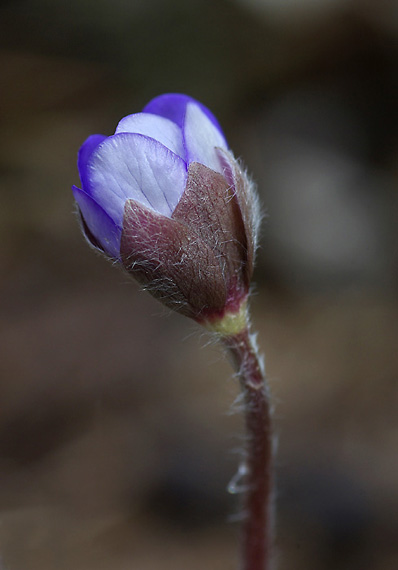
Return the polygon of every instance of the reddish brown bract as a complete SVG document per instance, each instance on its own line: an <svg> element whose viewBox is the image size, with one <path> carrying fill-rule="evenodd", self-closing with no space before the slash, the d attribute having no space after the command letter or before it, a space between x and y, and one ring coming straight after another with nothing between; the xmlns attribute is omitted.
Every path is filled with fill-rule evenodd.
<svg viewBox="0 0 398 570"><path fill-rule="evenodd" d="M131 200L126 202L121 243L121 254L123 266L153 295L169 307L198 321L219 319L227 311L238 310L241 303L247 297L253 265L253 237L250 229L253 224L248 218L250 214L247 204L248 182L232 158L232 166L230 155L226 155L226 177L199 163L190 163L186 188L171 218L163 216Z"/></svg>

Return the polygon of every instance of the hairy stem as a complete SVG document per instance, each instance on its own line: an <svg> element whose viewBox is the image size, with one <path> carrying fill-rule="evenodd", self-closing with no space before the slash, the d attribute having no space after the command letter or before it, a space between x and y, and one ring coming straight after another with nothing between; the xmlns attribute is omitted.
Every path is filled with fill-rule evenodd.
<svg viewBox="0 0 398 570"><path fill-rule="evenodd" d="M271 496L272 488L272 442L270 402L264 374L253 340L254 340L247 327L240 332L224 338L224 342L228 349L239 377L242 391L244 396L244 412L247 435L247 441L245 453L244 510L244 517L242 543L242 570L270 570L271 558L272 536Z"/></svg>

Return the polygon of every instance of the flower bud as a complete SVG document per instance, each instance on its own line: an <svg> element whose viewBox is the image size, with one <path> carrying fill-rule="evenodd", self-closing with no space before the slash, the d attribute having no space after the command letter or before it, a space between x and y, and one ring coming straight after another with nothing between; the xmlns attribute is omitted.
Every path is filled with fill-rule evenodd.
<svg viewBox="0 0 398 570"><path fill-rule="evenodd" d="M78 165L82 188L72 187L79 208L83 231L89 243L110 258L118 262L146 289L168 307L210 326L234 315L238 315L248 296L258 229L258 205L253 186L231 153L218 122L206 107L186 95L166 94L153 99L141 113L130 115L121 120L113 136L93 135L86 140L79 152Z"/></svg>

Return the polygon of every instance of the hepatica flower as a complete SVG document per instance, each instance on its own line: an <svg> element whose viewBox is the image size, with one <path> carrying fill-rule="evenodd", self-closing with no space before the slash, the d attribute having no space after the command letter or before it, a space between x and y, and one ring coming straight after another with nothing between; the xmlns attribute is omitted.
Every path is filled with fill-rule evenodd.
<svg viewBox="0 0 398 570"><path fill-rule="evenodd" d="M250 182L231 153L218 121L208 109L196 100L181 94L164 94L150 101L141 113L129 115L118 123L114 136L91 135L82 146L77 157L82 189L73 186L73 193L79 209L84 233L90 244L120 264L157 298L166 305L200 322L212 323L222 321L226 315L236 315L247 298L252 273L257 229L257 202Z"/></svg>
<svg viewBox="0 0 398 570"><path fill-rule="evenodd" d="M168 307L194 319L217 333L228 352L240 380L247 435L244 462L238 472L244 488L241 550L242 554L241 570L269 570L272 557L272 437L270 407L263 369L250 328L247 305L259 219L256 194L250 181L231 152L218 122L209 110L196 100L182 94L166 94L151 100L141 113L129 115L118 123L114 136L91 135L79 150L78 165L82 188L73 187L84 234L90 244L137 279L139 283Z"/></svg>

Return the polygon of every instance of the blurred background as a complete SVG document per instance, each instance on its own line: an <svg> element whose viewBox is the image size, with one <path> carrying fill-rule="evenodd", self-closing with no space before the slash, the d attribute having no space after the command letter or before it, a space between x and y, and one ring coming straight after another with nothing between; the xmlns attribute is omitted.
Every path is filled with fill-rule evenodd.
<svg viewBox="0 0 398 570"><path fill-rule="evenodd" d="M252 311L273 394L277 440L277 554L279 569L393 570L398 567L398 303L397 192L398 170L398 10L394 0L70 0L2 0L0 11L0 264L0 567L4 570L114 570L237 569L239 497L227 493L227 485L237 470L243 429L240 413L231 413L238 389L224 356L183 317L167 314L156 302L87 247L79 232L70 186L79 183L75 153L90 133L112 134L120 117L141 110L148 100L163 92L185 92L205 103L219 119L235 154L242 157L256 181L266 215L258 257Z"/></svg>

